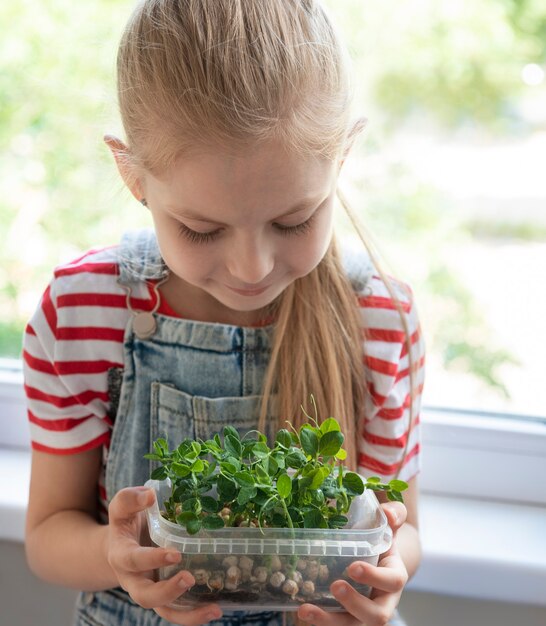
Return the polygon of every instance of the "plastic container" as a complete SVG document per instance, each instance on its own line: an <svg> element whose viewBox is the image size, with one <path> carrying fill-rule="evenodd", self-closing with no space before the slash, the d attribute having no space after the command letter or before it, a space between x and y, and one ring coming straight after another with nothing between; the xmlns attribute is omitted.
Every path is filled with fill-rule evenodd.
<svg viewBox="0 0 546 626"><path fill-rule="evenodd" d="M349 521L345 529L232 528L204 531L190 536L183 527L164 519L158 507L171 496L170 481L149 480L145 485L156 491L156 503L146 511L151 541L158 546L178 549L183 555L180 563L157 570L157 580L166 579L182 569L190 571L197 583L170 605L177 608L197 607L201 603L217 602L222 609L256 611L269 610L296 611L301 604L308 602L316 605L327 611L345 611L331 593L329 587L336 579L348 580L362 595L369 595L370 587L354 582L344 571L354 561L363 561L376 565L380 554L388 550L392 542L392 531L373 491L367 490L353 500L348 515Z"/></svg>

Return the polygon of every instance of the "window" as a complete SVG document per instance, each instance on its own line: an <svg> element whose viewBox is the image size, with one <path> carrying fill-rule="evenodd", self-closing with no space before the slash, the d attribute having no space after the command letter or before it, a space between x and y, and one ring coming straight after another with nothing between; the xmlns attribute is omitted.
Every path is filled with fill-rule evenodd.
<svg viewBox="0 0 546 626"><path fill-rule="evenodd" d="M541 269L546 263L546 217L541 155L545 152L546 95L545 64L541 46L532 47L546 16L545 4L535 0L520 6L488 0L457 3L421 2L398 5L394 13L389 3L329 2L328 6L349 43L355 70L355 113L368 117L369 124L343 169L341 185L372 233L390 271L413 286L427 342L428 360L424 402L431 419L428 432L436 442L442 431L457 439L479 435L486 444L486 432L507 433L506 427L519 421L523 439L540 430L546 412L542 393L546 339L542 321L546 295ZM5 228L0 257L0 354L7 359L19 359L22 330L49 279L52 268L91 246L116 243L125 225L148 225L148 216L123 189L101 136L106 132L121 133L113 94L116 45L133 2L67 4L53 0L49 3L4 4L0 9L0 19L11 25L0 45L0 74L9 100L0 112L5 150L0 171L0 221ZM19 402L17 365L4 359L2 366L2 402ZM24 429L13 437L10 413L2 414L4 443L24 442Z"/></svg>

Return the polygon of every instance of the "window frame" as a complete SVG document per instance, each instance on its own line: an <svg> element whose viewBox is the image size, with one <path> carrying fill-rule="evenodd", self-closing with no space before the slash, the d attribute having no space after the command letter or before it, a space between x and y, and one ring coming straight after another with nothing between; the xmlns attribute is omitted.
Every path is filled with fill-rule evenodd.
<svg viewBox="0 0 546 626"><path fill-rule="evenodd" d="M419 479L421 491L426 493L477 498L508 502L546 505L546 482L537 478L546 474L546 417L459 410L447 407L429 407L424 405L421 412L422 444L422 467ZM0 359L0 448L29 449L29 432L23 383L22 361L16 359Z"/></svg>

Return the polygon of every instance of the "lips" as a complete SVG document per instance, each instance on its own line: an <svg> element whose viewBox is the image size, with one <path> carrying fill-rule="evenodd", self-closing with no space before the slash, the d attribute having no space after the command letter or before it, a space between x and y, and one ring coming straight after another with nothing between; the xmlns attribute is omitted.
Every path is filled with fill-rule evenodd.
<svg viewBox="0 0 546 626"><path fill-rule="evenodd" d="M229 289L240 295L247 296L256 296L261 294L266 291L269 287L269 286L264 287L257 289L239 289L228 286Z"/></svg>

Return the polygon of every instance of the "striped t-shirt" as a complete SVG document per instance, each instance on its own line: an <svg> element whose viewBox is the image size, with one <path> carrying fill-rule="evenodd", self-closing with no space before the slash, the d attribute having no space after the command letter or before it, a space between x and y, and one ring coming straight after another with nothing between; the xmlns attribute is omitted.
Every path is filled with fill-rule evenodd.
<svg viewBox="0 0 546 626"><path fill-rule="evenodd" d="M32 444L33 449L55 454L71 454L103 446L103 467L99 482L101 508L105 509L104 473L112 428L111 405L108 390L108 370L123 367L123 342L125 330L131 314L127 306L126 293L117 282L119 271L116 247L93 249L72 262L57 267L36 311L27 326L24 339L24 375ZM415 308L406 288L396 281L392 281L407 320L411 339L413 361L419 365L415 377L417 391L412 429L408 434L410 391L408 357L402 320L380 276L372 275L362 293L357 294L361 312L365 354L367 396L364 419L359 437L359 470L366 475L378 475L387 480L393 477L399 466L404 450L408 449L399 478L408 480L419 471L419 410L424 371L424 344ZM156 305L153 284L140 282L132 291L131 309L149 311ZM162 297L157 314L180 318Z"/></svg>

